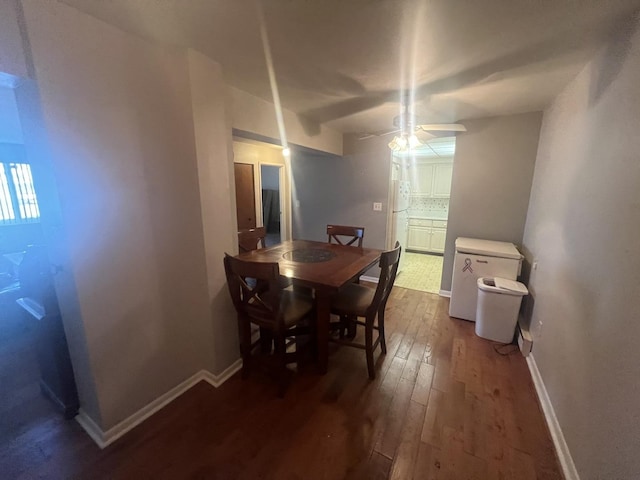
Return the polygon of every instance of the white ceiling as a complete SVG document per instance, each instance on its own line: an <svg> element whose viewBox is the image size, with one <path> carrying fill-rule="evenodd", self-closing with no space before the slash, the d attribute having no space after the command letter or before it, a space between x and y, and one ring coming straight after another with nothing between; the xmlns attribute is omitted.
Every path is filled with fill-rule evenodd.
<svg viewBox="0 0 640 480"><path fill-rule="evenodd" d="M450 122L478 117L541 110L579 70L585 62L614 30L632 27L634 11L640 7L639 0L264 0L262 5L283 107L344 132L363 132L389 129L394 116L399 114L400 89L413 87L416 114L423 123ZM125 30L162 43L194 48L222 64L227 82L265 99L272 100L259 30L258 2L252 0L61 0L66 3Z"/></svg>

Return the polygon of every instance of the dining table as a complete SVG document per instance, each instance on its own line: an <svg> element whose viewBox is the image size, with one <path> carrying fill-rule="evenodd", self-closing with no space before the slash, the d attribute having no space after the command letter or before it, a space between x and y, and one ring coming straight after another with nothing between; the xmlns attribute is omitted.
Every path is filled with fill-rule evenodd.
<svg viewBox="0 0 640 480"><path fill-rule="evenodd" d="M259 262L278 262L280 275L290 280L294 287L304 287L312 289L315 293L316 309L316 322L317 360L319 373L327 373L328 362L331 302L331 297L342 288L356 280L365 272L379 261L383 250L304 240L288 240L276 245L239 254L237 258L244 260Z"/></svg>

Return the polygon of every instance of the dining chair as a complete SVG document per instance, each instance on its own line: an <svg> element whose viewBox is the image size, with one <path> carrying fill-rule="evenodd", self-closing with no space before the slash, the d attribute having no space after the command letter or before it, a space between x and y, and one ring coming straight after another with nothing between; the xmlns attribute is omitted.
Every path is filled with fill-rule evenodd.
<svg viewBox="0 0 640 480"><path fill-rule="evenodd" d="M251 251L260 248L265 248L266 231L265 227L258 227L239 231L238 232L238 244L240 253Z"/></svg>
<svg viewBox="0 0 640 480"><path fill-rule="evenodd" d="M356 241L358 247L362 247L364 234L364 227L345 226L337 225L327 225L328 244L334 242L343 245L353 245Z"/></svg>
<svg viewBox="0 0 640 480"><path fill-rule="evenodd" d="M228 287L237 314L242 362L242 377L247 379L254 362L260 362L278 376L279 392L280 397L285 393L288 372L286 364L300 361L301 354L297 344L295 353L287 353L287 339L302 335L315 336L315 308L313 298L299 295L292 291L284 289L280 277L278 263L253 262L237 259L225 253L224 264ZM259 326L261 336L268 331L270 336L268 344L269 348L265 350L265 343L259 339L252 343L251 324ZM257 355L253 355L257 345L261 346ZM311 338L310 346L315 346L315 340ZM271 338L275 346L271 351ZM248 283L247 279L257 279Z"/></svg>
<svg viewBox="0 0 640 480"><path fill-rule="evenodd" d="M380 343L381 353L386 354L386 345L384 327L384 313L389 295L395 282L401 251L400 243L396 242L394 249L382 253L379 264L381 270L379 280L376 288L369 287L361 284L349 284L332 298L331 305L331 313L340 316L339 329L346 322L356 317L355 324L365 326L365 345L347 339L339 338L332 338L331 341L337 343L366 350L366 355L369 378L374 380L375 376L373 353ZM378 337L373 341L373 330L378 330ZM364 317L364 321L357 320Z"/></svg>

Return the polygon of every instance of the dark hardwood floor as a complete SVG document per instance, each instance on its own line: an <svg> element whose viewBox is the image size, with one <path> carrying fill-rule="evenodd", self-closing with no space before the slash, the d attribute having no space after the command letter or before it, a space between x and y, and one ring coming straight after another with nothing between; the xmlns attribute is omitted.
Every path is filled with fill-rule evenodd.
<svg viewBox="0 0 640 480"><path fill-rule="evenodd" d="M243 382L237 374L217 390L203 381L105 450L100 451L74 422L48 422L23 434L20 440L0 446L0 476L10 478L86 478L301 479L562 479L551 440L538 404L526 363L519 353L502 356L495 351L492 343L476 337L471 323L448 318L448 300L431 294L395 287L387 307L387 355L378 358L376 381L368 381L364 351L343 347L332 347L328 374L319 377L311 368L297 373L284 399L277 398L275 383L258 373Z"/></svg>
<svg viewBox="0 0 640 480"><path fill-rule="evenodd" d="M15 297L9 300L0 302L0 478L15 478L20 472L18 465L22 462L11 460L19 455L23 458L38 458L39 452L28 440L34 431L40 431L42 426L52 423L65 424L63 420L50 402L41 393L39 383L40 375L36 353L35 331L27 325L21 311L15 303Z"/></svg>

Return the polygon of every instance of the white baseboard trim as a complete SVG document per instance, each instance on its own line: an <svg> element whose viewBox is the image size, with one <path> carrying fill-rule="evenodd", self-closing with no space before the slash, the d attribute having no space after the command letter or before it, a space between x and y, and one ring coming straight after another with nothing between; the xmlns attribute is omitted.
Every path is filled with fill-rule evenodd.
<svg viewBox="0 0 640 480"><path fill-rule="evenodd" d="M439 295L443 297L450 298L451 296L451 291L443 290L439 290Z"/></svg>
<svg viewBox="0 0 640 480"><path fill-rule="evenodd" d="M360 280L377 284L379 282L379 278L377 277L366 276L362 275L364 276L360 276Z"/></svg>
<svg viewBox="0 0 640 480"><path fill-rule="evenodd" d="M216 388L220 386L241 368L243 360L239 359L218 375L213 374L206 370L201 370L167 392L154 400L121 422L104 432L89 415L84 410L80 409L78 414L75 419L100 448L103 449L143 422L145 420L163 408L192 387L201 381L205 381Z"/></svg>
<svg viewBox="0 0 640 480"><path fill-rule="evenodd" d="M224 370L224 371L217 375L215 375L208 371L204 370L200 371L203 375L203 379L216 388L220 387L224 383L232 376L240 370L242 366L242 359L238 359L238 360Z"/></svg>
<svg viewBox="0 0 640 480"><path fill-rule="evenodd" d="M580 480L579 476L574 463L569 449L558 421L547 391L532 353L526 359L538 397L557 453L564 476L565 480Z"/></svg>

